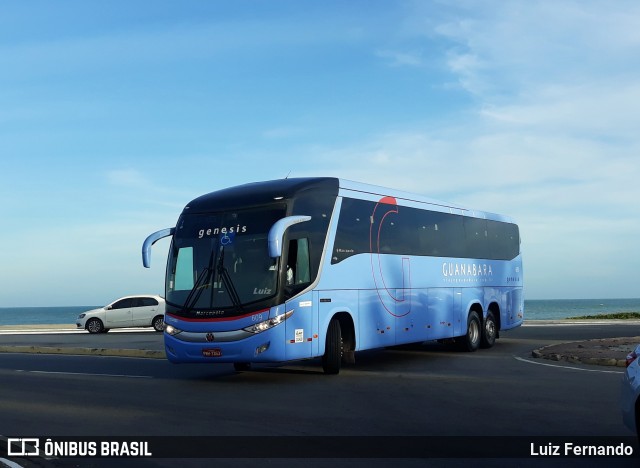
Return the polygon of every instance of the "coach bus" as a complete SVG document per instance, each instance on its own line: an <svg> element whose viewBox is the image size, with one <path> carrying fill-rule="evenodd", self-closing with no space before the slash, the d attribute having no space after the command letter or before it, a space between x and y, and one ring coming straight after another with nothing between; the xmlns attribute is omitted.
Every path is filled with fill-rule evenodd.
<svg viewBox="0 0 640 468"><path fill-rule="evenodd" d="M144 267L149 267L152 244L163 237L172 237L166 270L165 350L168 360L175 363L233 363L237 370L250 368L251 363L275 363L322 357L323 372L336 375L344 363L354 363L355 351L435 340L450 340L466 351L493 346L500 332L523 324L523 275L518 226L507 216L471 210L455 204L436 201L422 196L336 178L290 178L231 187L198 197L186 206L174 227L155 232L145 240L142 250Z"/></svg>

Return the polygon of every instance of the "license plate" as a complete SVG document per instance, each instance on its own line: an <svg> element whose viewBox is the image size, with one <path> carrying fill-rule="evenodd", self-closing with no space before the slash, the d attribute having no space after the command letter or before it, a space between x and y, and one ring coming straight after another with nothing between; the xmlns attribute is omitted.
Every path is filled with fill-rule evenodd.
<svg viewBox="0 0 640 468"><path fill-rule="evenodd" d="M218 348L215 348L211 349L203 349L201 354L205 357L218 357L222 356L222 350Z"/></svg>

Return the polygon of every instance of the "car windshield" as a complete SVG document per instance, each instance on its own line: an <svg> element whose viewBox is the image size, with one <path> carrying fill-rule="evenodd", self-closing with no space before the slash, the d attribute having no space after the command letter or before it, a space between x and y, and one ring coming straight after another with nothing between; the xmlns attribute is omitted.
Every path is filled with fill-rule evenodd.
<svg viewBox="0 0 640 468"><path fill-rule="evenodd" d="M266 300L276 294L278 278L278 261L269 257L267 238L269 229L279 219L285 216L285 206L272 207L223 213L182 215L175 232L169 259L166 289L166 303L180 309L180 315L198 317L225 316L242 313L248 305Z"/></svg>

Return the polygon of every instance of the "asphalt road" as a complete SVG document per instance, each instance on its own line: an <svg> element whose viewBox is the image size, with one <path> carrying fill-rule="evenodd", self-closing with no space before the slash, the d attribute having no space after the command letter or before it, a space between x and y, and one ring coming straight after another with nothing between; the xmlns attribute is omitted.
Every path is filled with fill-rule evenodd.
<svg viewBox="0 0 640 468"><path fill-rule="evenodd" d="M640 334L638 325L526 326L504 334L492 349L469 353L458 352L445 345L431 344L358 353L355 365L344 368L338 376L324 376L318 360L282 366L263 366L237 374L230 365L173 365L164 360L100 357L0 353L0 434L8 437L109 436L280 436L284 442L291 436L467 436L471 439L488 435L487 444L509 444L503 436L526 438L565 436L621 437L633 435L622 425L618 400L623 369L543 362L531 358L532 349L565 341ZM104 335L75 334L61 335L1 335L2 344L40 343L79 346L162 347L162 335L153 333L111 333ZM569 459L561 461L562 466L602 466L602 460ZM638 459L607 462L609 466L638 466ZM515 466L507 461L494 461L488 464L474 462L474 466ZM544 460L525 460L516 466L542 466L529 464ZM425 460L403 460L422 467ZM351 460L350 466L359 466L362 460ZM452 466L453 460L443 460L443 466ZM378 460L381 466L388 466L389 460ZM285 463L276 459L274 467Z"/></svg>

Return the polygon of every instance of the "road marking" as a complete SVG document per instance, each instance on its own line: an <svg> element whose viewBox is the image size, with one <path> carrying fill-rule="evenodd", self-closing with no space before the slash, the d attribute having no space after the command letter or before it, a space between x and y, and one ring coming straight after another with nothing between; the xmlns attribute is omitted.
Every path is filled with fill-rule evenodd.
<svg viewBox="0 0 640 468"><path fill-rule="evenodd" d="M559 327L568 326L588 326L621 325L636 325L640 324L640 321L636 320L597 320L543 320L537 321L535 320L525 321L522 326L525 327L545 327L554 326L552 327L561 326Z"/></svg>
<svg viewBox="0 0 640 468"><path fill-rule="evenodd" d="M62 334L89 334L85 329L67 329L18 329L4 330L0 329L0 335L39 335ZM124 328L122 329L112 329L108 334L119 333L148 333L152 332L157 333L152 329L128 328Z"/></svg>
<svg viewBox="0 0 640 468"><path fill-rule="evenodd" d="M7 459L1 458L0 459L0 464L9 468L23 468L22 465L20 465Z"/></svg>
<svg viewBox="0 0 640 468"><path fill-rule="evenodd" d="M138 378L147 379L153 379L153 376L132 375L116 374L87 373L65 372L46 371L32 370L28 370L16 369L16 372L21 372L39 374L67 375L80 376L88 376L111 377Z"/></svg>
<svg viewBox="0 0 640 468"><path fill-rule="evenodd" d="M575 370L590 372L608 373L617 374L623 374L625 371L615 371L595 369L588 369L570 366L557 365L553 364L539 362L526 359L516 356L512 356L517 360L528 363L533 364L550 367Z"/></svg>

